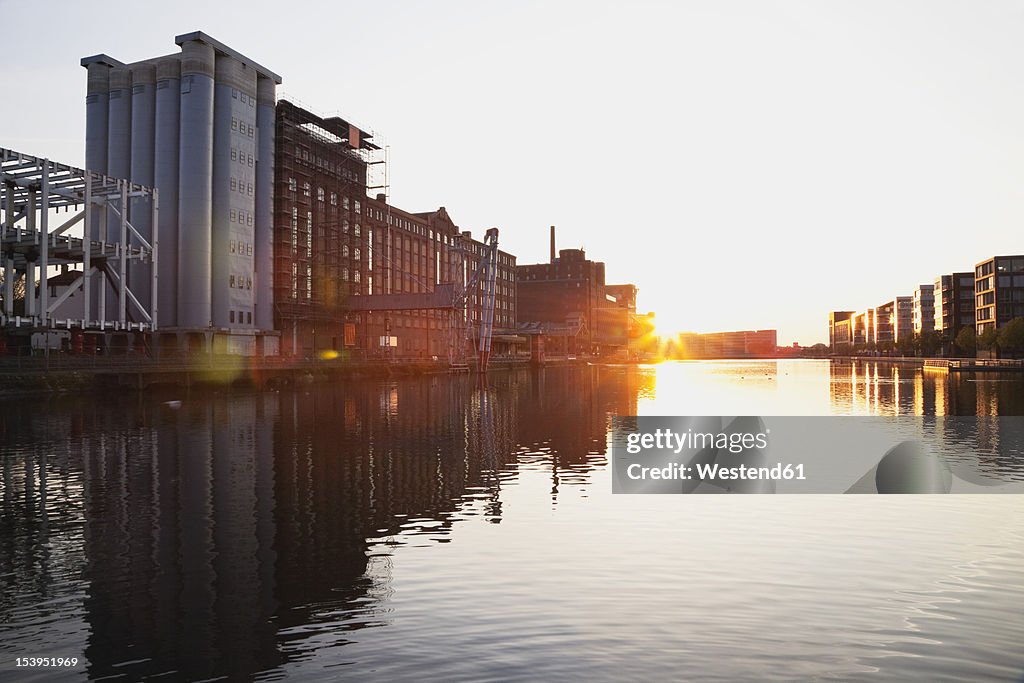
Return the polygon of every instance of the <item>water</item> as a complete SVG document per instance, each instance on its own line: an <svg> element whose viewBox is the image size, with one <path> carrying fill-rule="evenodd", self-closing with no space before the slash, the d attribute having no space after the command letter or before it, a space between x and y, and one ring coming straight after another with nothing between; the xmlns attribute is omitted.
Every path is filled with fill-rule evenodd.
<svg viewBox="0 0 1024 683"><path fill-rule="evenodd" d="M108 396L8 401L0 414L0 679L19 680L555 680L1022 680L1024 670L1024 498L1017 496L612 496L606 447L612 414L905 414L1024 415L1024 382L1019 375L957 376L878 364L846 366L813 361L668 363L657 367L602 367L494 374L484 390L471 378L431 377L265 393L219 392L174 396ZM16 669L14 657L77 656L76 668ZM178 410L163 402L182 398Z"/></svg>

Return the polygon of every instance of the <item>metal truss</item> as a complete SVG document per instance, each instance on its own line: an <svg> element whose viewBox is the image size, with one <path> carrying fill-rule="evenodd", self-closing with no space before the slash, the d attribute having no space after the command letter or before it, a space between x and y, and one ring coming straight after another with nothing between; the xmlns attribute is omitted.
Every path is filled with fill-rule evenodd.
<svg viewBox="0 0 1024 683"><path fill-rule="evenodd" d="M157 318L157 260L158 190L10 150L0 148L0 270L3 275L2 304L0 328L69 329L120 331L155 331ZM51 296L47 281L55 267L82 264L81 272L62 294ZM84 314L81 318L59 318L61 306L77 291L83 294ZM141 276L151 280L150 302L139 301L129 286L133 267L136 280ZM154 237L150 241L141 235L129 218L141 212L150 214ZM15 313L15 282L24 279L24 311ZM82 222L82 238L69 235L70 229Z"/></svg>

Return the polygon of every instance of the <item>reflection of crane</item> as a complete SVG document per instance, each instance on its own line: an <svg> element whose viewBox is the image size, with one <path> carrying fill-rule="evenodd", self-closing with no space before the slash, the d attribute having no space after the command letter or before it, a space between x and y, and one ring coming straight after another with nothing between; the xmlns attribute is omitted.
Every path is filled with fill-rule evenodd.
<svg viewBox="0 0 1024 683"><path fill-rule="evenodd" d="M480 254L476 269L463 288L456 288L452 306L452 338L449 346L450 362L453 366L465 364L465 354L473 327L469 310L467 306L470 294L482 284L480 307L480 324L476 342L480 372L486 370L490 355L495 303L498 243L498 228L489 228L485 234L484 247Z"/></svg>

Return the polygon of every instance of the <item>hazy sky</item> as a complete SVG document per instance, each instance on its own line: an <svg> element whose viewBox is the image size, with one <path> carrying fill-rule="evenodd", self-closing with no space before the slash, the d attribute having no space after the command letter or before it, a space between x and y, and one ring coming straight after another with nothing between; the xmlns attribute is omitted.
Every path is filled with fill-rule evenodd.
<svg viewBox="0 0 1024 683"><path fill-rule="evenodd" d="M525 264L548 259L548 225L557 224L559 248L585 247L590 258L606 261L609 282L633 282L640 287L639 307L656 311L662 326L701 331L777 327L780 343L827 341L827 311L871 307L953 270L965 270L994 253L1024 253L1024 2L378 2L266 3L28 2L0 0L4 63L0 71L0 145L78 165L84 161L85 72L78 59L101 51L125 62L177 52L174 35L200 29L283 76L280 92L324 114L339 113L375 131L391 148L391 202L404 209L423 212L444 205L464 230L499 226L502 245Z"/></svg>

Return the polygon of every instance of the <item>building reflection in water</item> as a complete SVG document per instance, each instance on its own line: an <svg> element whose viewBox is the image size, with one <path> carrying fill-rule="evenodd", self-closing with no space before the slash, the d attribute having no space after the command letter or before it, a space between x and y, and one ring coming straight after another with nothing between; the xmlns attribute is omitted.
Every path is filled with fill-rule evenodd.
<svg viewBox="0 0 1024 683"><path fill-rule="evenodd" d="M956 372L874 361L833 361L830 366L830 399L835 412L851 414L901 415L1024 416L1024 377L1014 373Z"/></svg>
<svg viewBox="0 0 1024 683"><path fill-rule="evenodd" d="M584 483L593 467L604 464L606 435L612 414L635 414L637 394L653 388L653 374L603 368L497 374L483 387L471 378L434 377L385 382L367 381L291 392L196 394L177 407L153 399L10 404L0 417L2 527L0 624L17 625L36 615L45 622L49 603L78 599L77 622L55 605L49 617L66 622L53 641L67 644L69 630L79 635L90 678L123 677L134 679L168 673L187 679L250 677L320 648L345 643L354 630L388 623L389 547L400 543L445 542L458 519L477 514L496 524L502 519L501 490L531 458L544 458L552 473L554 497L560 482ZM2 631L9 648L39 647L40 627Z"/></svg>

